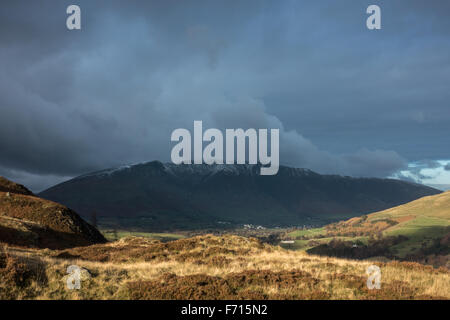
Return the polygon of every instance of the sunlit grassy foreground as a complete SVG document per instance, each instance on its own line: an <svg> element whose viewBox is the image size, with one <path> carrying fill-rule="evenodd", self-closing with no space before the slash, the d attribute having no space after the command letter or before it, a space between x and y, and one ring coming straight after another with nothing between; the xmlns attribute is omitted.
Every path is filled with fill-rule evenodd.
<svg viewBox="0 0 450 320"><path fill-rule="evenodd" d="M7 248L0 261L0 298L23 299L430 299L450 299L450 272L443 268L438 269L414 263L407 263L372 261L356 261L307 255L303 252L285 250L281 248L262 244L257 240L233 236L218 237L207 235L165 243L143 238L127 238L108 244L59 251ZM381 290L368 290L366 283L367 279L366 268L374 263L381 268ZM71 264L83 268L80 291L67 289L67 269Z"/></svg>

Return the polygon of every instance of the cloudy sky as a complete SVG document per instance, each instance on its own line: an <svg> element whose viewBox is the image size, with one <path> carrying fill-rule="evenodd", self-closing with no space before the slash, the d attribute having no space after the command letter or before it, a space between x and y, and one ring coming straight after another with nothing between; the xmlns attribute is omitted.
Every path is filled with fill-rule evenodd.
<svg viewBox="0 0 450 320"><path fill-rule="evenodd" d="M309 168L318 172L357 176L394 177L431 184L450 184L450 2L446 0L353 1L349 0L209 1L111 1L92 0L30 1L3 0L0 5L0 174L38 191L79 174L120 165L155 160L170 161L170 133L177 128L192 128L194 120L203 120L205 127L230 128L280 128L280 163L288 165ZM82 31L69 31L66 27L66 8L71 4L80 5L82 12ZM377 3L382 9L382 30L371 31L366 28L366 7Z"/></svg>

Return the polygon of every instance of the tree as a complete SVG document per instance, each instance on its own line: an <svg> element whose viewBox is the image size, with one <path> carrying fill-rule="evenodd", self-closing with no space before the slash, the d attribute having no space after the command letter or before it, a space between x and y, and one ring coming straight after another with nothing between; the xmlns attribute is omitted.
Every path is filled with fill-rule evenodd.
<svg viewBox="0 0 450 320"><path fill-rule="evenodd" d="M112 233L113 233L114 242L115 241L119 240L118 239L118 234L116 229L113 229Z"/></svg>
<svg viewBox="0 0 450 320"><path fill-rule="evenodd" d="M91 225L95 227L96 229L97 227L97 216L96 212L92 212L91 215Z"/></svg>

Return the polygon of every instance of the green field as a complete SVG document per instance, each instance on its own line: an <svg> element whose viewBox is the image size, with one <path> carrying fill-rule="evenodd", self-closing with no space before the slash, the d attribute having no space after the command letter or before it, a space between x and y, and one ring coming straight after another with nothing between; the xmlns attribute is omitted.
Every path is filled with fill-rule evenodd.
<svg viewBox="0 0 450 320"><path fill-rule="evenodd" d="M328 231L326 227L304 230L296 230L288 233L287 237L295 241L295 244L282 245L287 248L299 250L306 250L320 244L325 244L334 239L366 244L370 236L374 236L380 234L374 226L387 221L392 223L384 225L381 229L381 233L383 237L397 236L404 236L408 239L389 248L390 253L400 258L403 258L408 255L417 253L422 249L427 249L450 233L450 192L446 192L441 194L422 198L412 202L386 210L367 215L366 219L360 219L356 218L344 221L337 224L333 231L343 233L343 235L352 234L352 230L356 234L361 230L367 230L367 233L362 236L337 236ZM446 246L445 242L442 246Z"/></svg>
<svg viewBox="0 0 450 320"><path fill-rule="evenodd" d="M300 230L296 230L294 231L289 233L289 237L294 238L302 237L304 236L309 238L312 237L316 237L327 234L325 228L315 228L313 229Z"/></svg>
<svg viewBox="0 0 450 320"><path fill-rule="evenodd" d="M433 239L438 239L444 237L449 232L450 220L424 216L419 216L414 219L404 223L395 226L386 230L383 234L387 236L392 236L403 235L409 238L408 240L392 247L392 251L399 257L403 257L408 254L412 253L423 247L427 247L431 244Z"/></svg>
<svg viewBox="0 0 450 320"><path fill-rule="evenodd" d="M392 247L391 250L396 256L401 257L413 253L422 248L425 248L431 245L434 239L440 239L450 232L450 192L445 192L441 194L422 198L407 204L369 215L369 220L373 220L386 218L393 219L399 219L407 217L409 220L402 222L383 231L383 235L388 236L395 236L402 235L408 237L408 240Z"/></svg>
<svg viewBox="0 0 450 320"><path fill-rule="evenodd" d="M101 230L101 232L105 237L108 241L114 241L123 238L134 236L139 237L143 237L161 241L165 242L170 241L181 239L186 237L180 234L170 233L150 233L144 232L122 231L117 231L115 232L111 230Z"/></svg>
<svg viewBox="0 0 450 320"><path fill-rule="evenodd" d="M316 229L302 230L298 230L288 233L288 237L293 238L298 237L300 233L300 235L306 235L310 238L306 240L296 239L294 244L280 244L282 248L297 250L303 250L305 251L316 246L320 244L325 244L329 242L334 239L338 239L344 241L360 242L364 244L367 244L368 237L323 237L313 238L316 236L321 236L325 235L325 231L322 231L323 228L314 228ZM305 231L311 231L309 232L303 232Z"/></svg>

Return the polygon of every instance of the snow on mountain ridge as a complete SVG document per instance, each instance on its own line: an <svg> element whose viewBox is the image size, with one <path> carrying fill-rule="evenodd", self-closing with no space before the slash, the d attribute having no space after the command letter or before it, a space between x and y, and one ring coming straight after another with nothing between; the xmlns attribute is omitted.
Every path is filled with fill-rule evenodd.
<svg viewBox="0 0 450 320"><path fill-rule="evenodd" d="M240 176L238 175L248 176L259 175L261 166L260 164L252 165L254 164L215 164L211 165L203 164L182 164L178 165L171 163L164 163L157 161L146 162L124 165L90 173L74 178L76 179L80 179L88 177L94 177L96 176L101 177L110 176L121 172L125 170L132 170L141 166L160 166L163 171L173 176L187 175L208 176L212 176L221 173L228 175L233 175ZM312 173L312 171L308 169L280 166L280 173L290 176L303 176Z"/></svg>
<svg viewBox="0 0 450 320"><path fill-rule="evenodd" d="M164 163L163 166L165 170L170 173L175 175L182 174L188 174L204 176L210 175L211 176L223 172L228 174L241 175L251 175L255 174L254 168L260 168L256 165L250 165L246 164L242 165L232 165L218 164L208 165L204 164L196 165L187 165L185 164L177 165L170 163Z"/></svg>

